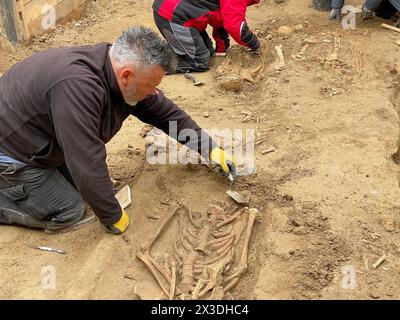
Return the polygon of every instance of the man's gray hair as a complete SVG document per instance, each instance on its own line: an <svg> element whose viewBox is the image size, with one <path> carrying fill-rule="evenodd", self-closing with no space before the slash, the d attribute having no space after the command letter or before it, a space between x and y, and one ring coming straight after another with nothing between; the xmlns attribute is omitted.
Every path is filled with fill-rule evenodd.
<svg viewBox="0 0 400 320"><path fill-rule="evenodd" d="M142 26L134 26L123 32L123 33L114 43L111 48L111 58L117 63L123 65L131 65L139 67L153 66L158 65L162 67L165 72L172 73L176 70L176 56L169 44L152 30L149 28Z"/></svg>

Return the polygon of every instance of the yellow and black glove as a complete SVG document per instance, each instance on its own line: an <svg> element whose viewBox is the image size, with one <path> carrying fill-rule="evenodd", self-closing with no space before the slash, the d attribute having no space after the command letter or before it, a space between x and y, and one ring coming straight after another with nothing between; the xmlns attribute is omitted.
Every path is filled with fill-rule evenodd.
<svg viewBox="0 0 400 320"><path fill-rule="evenodd" d="M118 235L124 233L128 227L129 225L129 217L126 211L124 210L122 210L122 215L119 221L112 225L104 225L105 228L107 232Z"/></svg>
<svg viewBox="0 0 400 320"><path fill-rule="evenodd" d="M223 175L228 177L231 182L236 178L237 174L237 164L235 160L232 155L226 152L222 149L218 147L216 147L211 151L210 155L210 159L211 161L219 166L221 170Z"/></svg>

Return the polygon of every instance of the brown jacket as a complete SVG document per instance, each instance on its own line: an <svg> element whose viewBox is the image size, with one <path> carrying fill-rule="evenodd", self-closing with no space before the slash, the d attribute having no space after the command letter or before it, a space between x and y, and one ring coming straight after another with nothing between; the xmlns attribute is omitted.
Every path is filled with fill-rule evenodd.
<svg viewBox="0 0 400 320"><path fill-rule="evenodd" d="M121 218L121 209L113 193L113 189L106 163L106 150L105 145L120 129L124 120L132 114L144 122L151 124L167 133L169 121L177 121L179 133L182 129L189 128L201 132L202 130L188 115L160 92L157 96L148 97L133 108L125 103L117 83L108 54L110 44L103 43L92 46L50 49L33 55L16 64L0 78L0 152L35 167L50 168L66 163L80 193L104 224L113 224ZM200 140L187 145L200 152Z"/></svg>

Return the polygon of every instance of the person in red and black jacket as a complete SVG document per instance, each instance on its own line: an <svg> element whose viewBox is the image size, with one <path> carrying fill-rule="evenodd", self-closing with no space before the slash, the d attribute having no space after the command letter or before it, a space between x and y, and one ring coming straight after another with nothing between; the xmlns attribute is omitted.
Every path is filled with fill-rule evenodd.
<svg viewBox="0 0 400 320"><path fill-rule="evenodd" d="M209 68L210 59L214 54L220 56L225 54L230 45L229 35L239 44L248 48L255 53L259 53L260 49L260 44L256 36L249 28L246 21L246 13L247 7L254 4L258 4L261 0L155 0L153 4L153 10L155 22L160 32L169 43L178 57L178 72L199 71L205 71ZM214 49L213 44L207 33L206 29L209 24L213 27L212 35L216 43L216 48Z"/></svg>

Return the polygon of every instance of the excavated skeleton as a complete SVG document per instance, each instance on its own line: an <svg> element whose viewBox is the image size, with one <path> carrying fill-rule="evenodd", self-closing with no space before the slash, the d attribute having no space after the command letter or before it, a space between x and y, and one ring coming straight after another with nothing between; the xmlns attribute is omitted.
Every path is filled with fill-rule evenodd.
<svg viewBox="0 0 400 320"><path fill-rule="evenodd" d="M151 240L138 251L137 256L147 267L156 280L166 297L172 300L176 298L185 299L203 299L220 300L225 296L226 292L235 286L246 271L248 266L248 247L254 223L258 210L254 209L243 208L233 211L229 210L225 211L217 206L211 206L206 213L195 213L182 205L174 207ZM170 223L178 215L179 231L171 244L172 252L163 263L158 261L151 254L151 249L154 244L165 231ZM241 256L235 259L235 249L238 249L239 241L243 239ZM234 266L235 260L239 260L235 267ZM245 228L244 237L241 236Z"/></svg>

